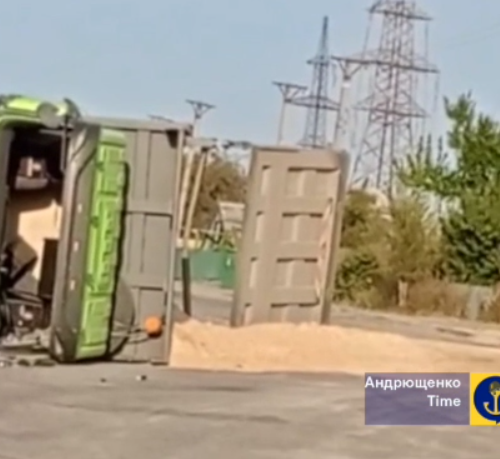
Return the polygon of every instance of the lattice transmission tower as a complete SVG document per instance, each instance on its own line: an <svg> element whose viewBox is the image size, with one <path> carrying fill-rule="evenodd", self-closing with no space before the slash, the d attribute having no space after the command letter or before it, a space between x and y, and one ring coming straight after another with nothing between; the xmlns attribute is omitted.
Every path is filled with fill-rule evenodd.
<svg viewBox="0 0 500 459"><path fill-rule="evenodd" d="M404 156L415 148L424 132L422 120L428 117L428 112L421 102L426 96L423 84L427 75L438 75L438 68L428 61L428 25L432 18L419 8L415 1L403 0L378 0L369 9L370 18L364 52L351 59L369 69L366 73L369 77L369 95L355 107L366 112L364 131L354 163L352 179L355 183L362 181L365 185L379 189L391 196L394 192L395 180L395 164ZM379 24L379 35L377 45L374 50L371 46L373 40L373 27Z"/></svg>
<svg viewBox="0 0 500 459"><path fill-rule="evenodd" d="M308 93L304 96L300 96L290 99L289 104L307 108L305 129L303 137L300 143L302 146L312 148L324 148L328 142L328 112L338 110L338 104L329 97L330 92L332 88L333 68L333 61L329 51L329 24L328 17L325 16L323 19L320 39L317 52L315 56L307 62L312 67L313 71L311 85L308 89Z"/></svg>

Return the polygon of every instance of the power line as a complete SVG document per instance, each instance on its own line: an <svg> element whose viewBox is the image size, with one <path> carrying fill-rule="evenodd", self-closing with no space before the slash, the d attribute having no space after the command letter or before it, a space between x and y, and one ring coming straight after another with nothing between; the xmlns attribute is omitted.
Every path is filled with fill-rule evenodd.
<svg viewBox="0 0 500 459"><path fill-rule="evenodd" d="M445 41L444 47L448 47L459 46L477 41L477 39L481 40L482 38L491 36L496 32L500 31L500 20L490 23L490 25L483 27L471 29L451 37Z"/></svg>
<svg viewBox="0 0 500 459"><path fill-rule="evenodd" d="M472 35L468 38L462 40L458 40L455 42L450 42L449 44L445 44L444 49L448 49L461 48L465 46L477 44L484 41L489 38L495 37L500 31L500 24L496 29L486 30L483 31L483 34Z"/></svg>

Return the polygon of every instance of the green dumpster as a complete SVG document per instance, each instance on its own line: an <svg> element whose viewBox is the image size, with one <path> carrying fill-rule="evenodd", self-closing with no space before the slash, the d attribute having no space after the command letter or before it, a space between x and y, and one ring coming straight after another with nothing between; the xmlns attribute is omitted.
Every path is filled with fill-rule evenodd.
<svg viewBox="0 0 500 459"><path fill-rule="evenodd" d="M219 281L220 277L221 267L223 265L225 258L225 252L218 250L209 249L205 250L195 250L190 253L190 258L191 280L194 282L202 282Z"/></svg>

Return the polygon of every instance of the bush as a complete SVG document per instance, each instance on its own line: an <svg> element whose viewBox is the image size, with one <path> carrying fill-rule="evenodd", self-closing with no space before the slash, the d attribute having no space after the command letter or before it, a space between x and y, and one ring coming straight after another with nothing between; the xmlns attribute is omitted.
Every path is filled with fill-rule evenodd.
<svg viewBox="0 0 500 459"><path fill-rule="evenodd" d="M337 272L335 300L340 301L347 301L362 307L373 309L389 309L397 307L411 310L416 307L408 303L413 298L410 294L411 287L417 283L429 280L437 270L441 258L440 241L438 228L425 207L419 199L414 196L407 196L394 200L387 209L378 208L374 199L366 192L357 191L349 194L344 211L343 231L341 246L345 253Z"/></svg>
<svg viewBox="0 0 500 459"><path fill-rule="evenodd" d="M359 294L370 290L373 286L379 273L379 264L374 254L369 251L355 250L348 249L342 261L337 275L336 284L336 299L346 301L357 303L360 299Z"/></svg>

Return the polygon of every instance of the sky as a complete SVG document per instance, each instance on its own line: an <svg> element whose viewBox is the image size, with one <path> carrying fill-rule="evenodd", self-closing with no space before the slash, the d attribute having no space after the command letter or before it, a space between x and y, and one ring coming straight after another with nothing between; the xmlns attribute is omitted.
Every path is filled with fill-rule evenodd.
<svg viewBox="0 0 500 459"><path fill-rule="evenodd" d="M312 74L305 61L316 51L323 15L330 16L331 53L346 55L359 52L363 45L370 0L107 0L18 0L0 2L0 48L1 62L0 86L5 93L18 93L56 100L69 96L87 113L100 116L143 117L155 114L181 121L189 121L192 115L186 99L199 99L216 105L216 109L206 115L200 129L204 136L259 142L273 142L276 136L280 97L270 81L280 80L309 84ZM498 56L500 37L500 3L496 0L476 0L472 2L444 0L421 0L420 7L435 18L430 28L430 58L440 69L440 93L452 97L471 89L482 109L500 115L500 60ZM286 135L299 138L303 129L303 112L294 111Z"/></svg>

